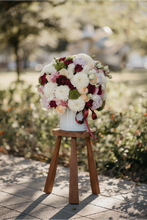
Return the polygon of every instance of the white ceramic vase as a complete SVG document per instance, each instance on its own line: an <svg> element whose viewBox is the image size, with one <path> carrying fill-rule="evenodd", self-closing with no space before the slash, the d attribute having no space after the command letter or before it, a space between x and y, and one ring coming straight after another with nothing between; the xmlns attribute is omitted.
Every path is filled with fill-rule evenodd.
<svg viewBox="0 0 147 220"><path fill-rule="evenodd" d="M76 112L73 111L68 108L67 108L65 112L65 114L64 112L61 116L60 114L60 128L61 130L70 131L86 131L87 129L86 123L85 122L82 124L78 124L75 120L75 118ZM81 120L83 119L83 115L81 111L77 116L77 120Z"/></svg>

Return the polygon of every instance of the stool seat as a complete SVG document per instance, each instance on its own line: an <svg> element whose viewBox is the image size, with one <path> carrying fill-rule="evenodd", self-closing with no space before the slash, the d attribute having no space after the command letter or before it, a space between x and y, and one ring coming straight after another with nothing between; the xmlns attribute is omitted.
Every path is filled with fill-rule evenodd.
<svg viewBox="0 0 147 220"><path fill-rule="evenodd" d="M72 132L74 131L64 131L59 128L56 128L52 130L53 135L57 135L57 138L54 151L50 165L49 171L48 174L45 185L44 190L45 193L51 193L52 191L53 186L56 173L57 166L59 154L60 145L62 136L65 137L71 137L71 147L70 166L70 170L69 191L69 203L74 204L78 204L79 202L78 185L78 181L77 152L76 141L76 137L79 137L86 138L87 151L88 161L89 170L92 193L97 195L101 193L100 192L98 178L95 161L94 160L91 144L90 139L90 135L89 131L78 132L78 131ZM91 130L93 134L95 133L95 129L91 129Z"/></svg>
<svg viewBox="0 0 147 220"><path fill-rule="evenodd" d="M66 131L60 129L60 128L56 128L52 130L53 135L59 136L72 137L86 137L84 138L89 137L90 137L90 134L88 130L86 131ZM96 131L96 130L94 127L92 130L91 128L91 131L94 135Z"/></svg>

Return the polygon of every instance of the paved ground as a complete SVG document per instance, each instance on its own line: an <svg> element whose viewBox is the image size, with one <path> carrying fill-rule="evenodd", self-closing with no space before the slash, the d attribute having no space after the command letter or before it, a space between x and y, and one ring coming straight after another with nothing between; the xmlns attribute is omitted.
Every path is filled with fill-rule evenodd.
<svg viewBox="0 0 147 220"><path fill-rule="evenodd" d="M0 219L77 219L81 220L96 219L108 220L127 219L147 219L147 185L142 184L139 186L132 182L100 176L99 177L101 194L98 196L91 194L91 191L89 179L89 174L86 172L79 172L79 188L80 204L76 205L68 204L69 183L69 169L58 166L53 192L50 194L45 194L43 190L49 165L45 163L0 154Z"/></svg>

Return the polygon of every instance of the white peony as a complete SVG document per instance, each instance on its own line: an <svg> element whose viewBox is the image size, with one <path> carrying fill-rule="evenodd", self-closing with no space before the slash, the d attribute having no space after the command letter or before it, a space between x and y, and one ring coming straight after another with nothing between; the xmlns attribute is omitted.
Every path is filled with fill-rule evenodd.
<svg viewBox="0 0 147 220"><path fill-rule="evenodd" d="M40 74L41 77L44 73L49 74L56 72L57 72L57 71L53 65L53 62L45 66L42 70Z"/></svg>
<svg viewBox="0 0 147 220"><path fill-rule="evenodd" d="M62 86L57 87L55 94L56 98L58 98L60 100L67 101L69 96L69 91L70 91L69 87L65 85L66 86L60 85Z"/></svg>
<svg viewBox="0 0 147 220"><path fill-rule="evenodd" d="M76 56L77 58L81 57L85 59L87 62L87 63L92 62L93 62L93 59L89 56L83 53L81 53Z"/></svg>
<svg viewBox="0 0 147 220"><path fill-rule="evenodd" d="M52 101L50 100L54 99L55 93L56 87L57 89L57 84L55 83L50 82L48 83L44 86L44 94L48 101Z"/></svg>
<svg viewBox="0 0 147 220"><path fill-rule="evenodd" d="M69 72L68 77L70 80L72 78L74 73L75 66L72 62L72 64L69 64L68 67L68 74Z"/></svg>
<svg viewBox="0 0 147 220"><path fill-rule="evenodd" d="M87 75L82 72L78 72L80 73L75 74L71 80L71 82L77 89L83 87L81 88L86 87L87 87L89 83L89 79Z"/></svg>
<svg viewBox="0 0 147 220"><path fill-rule="evenodd" d="M68 101L68 105L71 110L77 112L78 111L82 111L84 109L85 105L85 103L81 96L77 99L71 100L70 98Z"/></svg>

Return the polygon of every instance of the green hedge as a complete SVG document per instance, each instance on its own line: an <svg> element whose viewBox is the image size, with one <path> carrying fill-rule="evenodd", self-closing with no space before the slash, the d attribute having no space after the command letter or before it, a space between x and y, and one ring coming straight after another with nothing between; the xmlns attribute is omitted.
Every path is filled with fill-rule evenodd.
<svg viewBox="0 0 147 220"><path fill-rule="evenodd" d="M134 96L127 96L128 92L127 87L123 84L116 84L111 82L108 86L108 101L105 110L97 113L98 119L94 122L89 115L89 124L91 128L96 126L97 130L96 135L99 139L98 141L91 138L91 141L98 172L102 174L143 182L147 182L147 101L146 103L147 95L146 91L141 94L136 92ZM50 162L54 148L56 138L52 134L52 129L59 126L59 117L55 111L48 111L42 110L39 101L39 95L37 92L37 87L35 92L33 91L31 86L22 81L11 84L8 90L0 90L0 152L33 159L37 160ZM84 139L78 139L78 143L77 148L79 169L88 171L86 143ZM65 166L69 166L70 154L70 138L63 138L60 151L59 163Z"/></svg>

